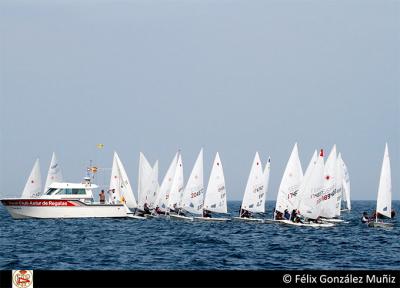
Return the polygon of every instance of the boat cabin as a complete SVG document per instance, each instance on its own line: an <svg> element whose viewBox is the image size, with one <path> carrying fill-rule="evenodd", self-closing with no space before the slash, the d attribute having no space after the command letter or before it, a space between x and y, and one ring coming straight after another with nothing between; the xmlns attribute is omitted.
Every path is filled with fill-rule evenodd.
<svg viewBox="0 0 400 288"><path fill-rule="evenodd" d="M47 198L60 199L80 199L86 202L91 202L94 200L93 195L93 189L98 188L98 186L94 184L88 182L82 183L72 183L60 182L62 183L55 182L50 185L49 188L40 198L44 198L49 199Z"/></svg>

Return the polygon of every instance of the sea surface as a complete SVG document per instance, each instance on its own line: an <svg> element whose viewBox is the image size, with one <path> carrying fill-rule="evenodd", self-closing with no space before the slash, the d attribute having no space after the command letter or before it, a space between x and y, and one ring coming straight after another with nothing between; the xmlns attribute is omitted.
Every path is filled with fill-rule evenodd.
<svg viewBox="0 0 400 288"><path fill-rule="evenodd" d="M369 228L359 220L363 211L372 212L376 205L376 201L352 201L352 212L344 212L341 217L350 223L339 224L331 228L316 228L240 222L214 223L170 221L161 219L155 219L143 221L128 219L85 219L13 220L4 207L0 205L0 269L5 270L13 269L80 270L139 270L165 269L169 270L190 269L243 269L247 270L280 269L400 269L400 226L397 220L400 214L391 221L396 225L392 228ZM228 202L230 216L236 216L241 202ZM267 202L266 218L271 218L274 202ZM393 208L400 213L400 201L393 201Z"/></svg>

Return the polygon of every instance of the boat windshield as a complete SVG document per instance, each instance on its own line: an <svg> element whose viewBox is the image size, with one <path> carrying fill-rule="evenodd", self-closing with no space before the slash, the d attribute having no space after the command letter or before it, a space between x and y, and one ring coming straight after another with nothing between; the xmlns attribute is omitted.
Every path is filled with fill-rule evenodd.
<svg viewBox="0 0 400 288"><path fill-rule="evenodd" d="M85 189L78 189L64 188L66 189L61 189L55 194L58 195L85 195L86 193Z"/></svg>
<svg viewBox="0 0 400 288"><path fill-rule="evenodd" d="M55 194L56 190L59 190L55 188L49 188L45 194L46 195L51 195Z"/></svg>

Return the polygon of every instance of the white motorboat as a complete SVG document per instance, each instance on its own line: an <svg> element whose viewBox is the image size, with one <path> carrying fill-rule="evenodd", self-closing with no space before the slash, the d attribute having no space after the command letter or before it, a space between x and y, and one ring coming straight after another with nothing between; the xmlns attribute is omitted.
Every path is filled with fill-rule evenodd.
<svg viewBox="0 0 400 288"><path fill-rule="evenodd" d="M90 179L86 178L84 183L52 183L46 193L36 198L10 198L0 200L10 214L15 219L38 218L64 218L119 217L127 217L129 210L125 203L109 204L102 204L94 202L93 193L93 189L98 188L97 185L90 183Z"/></svg>

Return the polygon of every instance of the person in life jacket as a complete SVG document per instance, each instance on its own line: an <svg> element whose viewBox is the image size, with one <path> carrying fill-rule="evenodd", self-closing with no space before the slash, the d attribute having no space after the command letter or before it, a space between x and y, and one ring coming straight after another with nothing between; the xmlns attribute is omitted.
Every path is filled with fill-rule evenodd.
<svg viewBox="0 0 400 288"><path fill-rule="evenodd" d="M160 208L158 207L160 206L156 206L155 211L157 214L162 214L162 212Z"/></svg>
<svg viewBox="0 0 400 288"><path fill-rule="evenodd" d="M144 205L144 214L151 214L150 210L146 202Z"/></svg>
<svg viewBox="0 0 400 288"><path fill-rule="evenodd" d="M284 217L285 219L290 220L290 216L291 216L288 210L289 209L285 209L284 213Z"/></svg>
<svg viewBox="0 0 400 288"><path fill-rule="evenodd" d="M362 215L361 222L364 223L368 223L370 220L369 216L368 218L368 213L367 212L363 212L363 217Z"/></svg>
<svg viewBox="0 0 400 288"><path fill-rule="evenodd" d="M209 210L205 210L204 208L203 213L203 217L210 218L211 218L211 212Z"/></svg>

